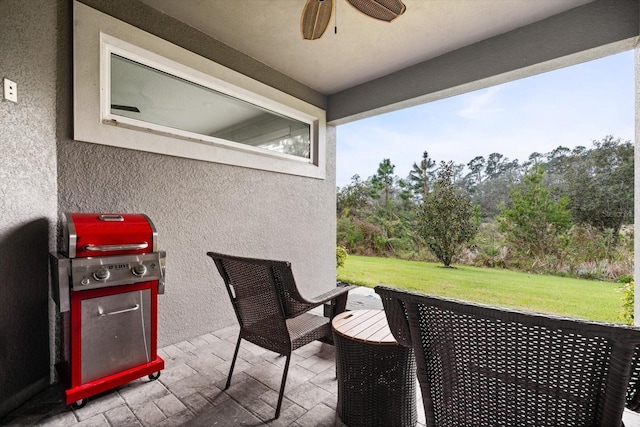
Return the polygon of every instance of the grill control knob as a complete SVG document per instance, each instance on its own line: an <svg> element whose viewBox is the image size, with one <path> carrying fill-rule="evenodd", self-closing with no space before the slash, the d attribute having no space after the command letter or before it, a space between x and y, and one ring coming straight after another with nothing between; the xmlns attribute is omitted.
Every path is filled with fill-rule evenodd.
<svg viewBox="0 0 640 427"><path fill-rule="evenodd" d="M100 268L100 269L95 271L92 275L95 280L100 281L105 281L109 278L110 274L108 270L104 268Z"/></svg>
<svg viewBox="0 0 640 427"><path fill-rule="evenodd" d="M134 275L140 277L144 276L146 274L147 270L146 266L142 264L138 264L140 265L135 265L131 270Z"/></svg>

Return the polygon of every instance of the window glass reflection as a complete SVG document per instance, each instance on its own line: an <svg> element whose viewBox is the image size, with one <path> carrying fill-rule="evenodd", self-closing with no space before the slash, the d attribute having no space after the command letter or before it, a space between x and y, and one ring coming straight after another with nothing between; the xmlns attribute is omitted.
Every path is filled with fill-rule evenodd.
<svg viewBox="0 0 640 427"><path fill-rule="evenodd" d="M213 137L309 159L310 155L310 125L273 112L214 90L177 77L117 55L111 53L111 114L138 120L180 130Z"/></svg>

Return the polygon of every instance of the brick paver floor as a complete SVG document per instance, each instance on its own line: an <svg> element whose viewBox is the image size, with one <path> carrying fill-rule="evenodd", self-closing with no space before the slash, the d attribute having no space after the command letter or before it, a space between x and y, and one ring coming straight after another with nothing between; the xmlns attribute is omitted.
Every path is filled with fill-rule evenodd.
<svg viewBox="0 0 640 427"><path fill-rule="evenodd" d="M17 426L70 426L79 427L110 426L260 426L264 425L310 427L340 425L336 417L337 390L333 346L315 341L293 352L280 419L273 420L285 358L243 340L230 388L223 392L237 337L239 327L235 326L209 333L162 348L157 352L165 361L165 368L157 381L150 381L145 377L103 394L90 398L86 407L72 410L64 404L63 390L57 385L51 386L1 420L0 425ZM382 307L379 298L368 289L360 288L350 293L348 309ZM640 415L626 411L624 420L627 427L640 427ZM418 426L425 426L424 413L418 387Z"/></svg>
<svg viewBox="0 0 640 427"><path fill-rule="evenodd" d="M336 424L337 383L335 376L334 349L331 345L313 342L293 352L285 390L285 395L279 419L273 420L285 358L243 340L240 349L230 388L223 391L238 335L238 326L233 326L164 347L157 352L165 361L165 368L157 381L151 381L145 377L103 394L91 397L84 408L72 409L64 404L63 390L57 385L51 386L1 420L0 425L27 426L31 425L92 427L97 426L240 426L332 426ZM381 307L379 299L368 289L352 291L349 304L350 309Z"/></svg>

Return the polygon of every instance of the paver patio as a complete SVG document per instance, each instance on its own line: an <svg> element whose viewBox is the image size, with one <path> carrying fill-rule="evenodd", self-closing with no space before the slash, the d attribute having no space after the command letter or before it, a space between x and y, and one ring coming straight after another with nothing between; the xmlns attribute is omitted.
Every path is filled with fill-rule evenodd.
<svg viewBox="0 0 640 427"><path fill-rule="evenodd" d="M165 361L165 368L157 381L150 381L145 377L108 392L91 398L85 407L72 410L64 404L63 389L57 385L51 386L17 409L0 420L0 425L15 426L72 426L83 427L106 426L281 426L313 427L338 425L336 417L337 389L333 346L315 341L293 352L280 419L273 420L285 358L247 342L242 342L230 389L223 391L239 328L233 326L164 347L157 352ZM360 288L350 293L348 309L381 307L379 299L370 289ZM640 415L626 411L624 420L627 427L640 427ZM418 386L418 426L424 426L425 419Z"/></svg>
<svg viewBox="0 0 640 427"><path fill-rule="evenodd" d="M65 405L61 386L53 385L2 419L0 424L12 426L42 425L51 426L173 426L181 425L202 426L256 426L263 425L286 426L333 426L336 421L337 384L335 376L334 347L315 341L293 352L281 414L278 420L273 420L285 358L245 341L242 342L231 385L228 390L223 391L237 338L238 327L234 326L206 334L159 349L158 353L165 361L165 368L157 381L150 381L145 377L108 392L91 398L85 407L73 410ZM352 292L348 309L381 307L378 297L365 287ZM420 419L424 424L423 410L419 407Z"/></svg>

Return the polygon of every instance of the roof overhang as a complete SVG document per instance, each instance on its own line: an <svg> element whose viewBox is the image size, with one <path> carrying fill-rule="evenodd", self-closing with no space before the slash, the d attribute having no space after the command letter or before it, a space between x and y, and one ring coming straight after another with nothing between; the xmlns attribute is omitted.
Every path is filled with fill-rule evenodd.
<svg viewBox="0 0 640 427"><path fill-rule="evenodd" d="M91 6L180 45L193 46L193 40L207 40L196 53L326 110L329 124L338 124L435 100L619 52L634 47L640 32L640 2L625 0L557 0L553 1L491 0L404 0L408 11L390 23L374 20L353 9L346 0L336 0L338 33L329 28L322 38L312 41L302 40L299 23L305 0L234 1L212 0L181 2L170 0L144 0L111 5L99 0L80 0ZM152 24L140 16L153 15Z"/></svg>

